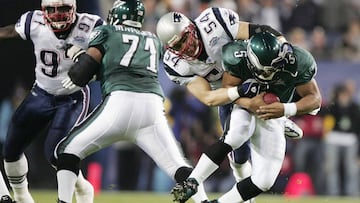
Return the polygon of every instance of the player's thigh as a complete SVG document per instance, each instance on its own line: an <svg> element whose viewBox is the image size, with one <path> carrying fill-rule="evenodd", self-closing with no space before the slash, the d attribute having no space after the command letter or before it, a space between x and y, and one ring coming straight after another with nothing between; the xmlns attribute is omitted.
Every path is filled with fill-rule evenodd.
<svg viewBox="0 0 360 203"><path fill-rule="evenodd" d="M128 124L129 116L131 113L130 108L127 108L123 105L114 101L109 101L107 98L87 119L73 129L67 137L58 145L57 153L71 153L83 158L117 141L124 139L122 135L126 132Z"/></svg>
<svg viewBox="0 0 360 203"><path fill-rule="evenodd" d="M235 106L232 111L231 113L229 129L225 134L224 137L224 141L225 143L230 145L233 149L236 149L242 145L249 139L252 134L253 130L254 116L247 111L237 106Z"/></svg>
<svg viewBox="0 0 360 203"><path fill-rule="evenodd" d="M65 137L66 137L75 124L83 120L86 116L88 108L88 103L85 99L89 98L89 94L86 94L80 91L70 95L72 99L68 99L58 103L56 107L56 112L48 129L44 147L44 152L47 160L53 164L54 164L55 160L54 155L54 150L59 142Z"/></svg>
<svg viewBox="0 0 360 203"><path fill-rule="evenodd" d="M256 127L255 132L251 139L251 147L252 171L252 178L255 184L263 187L265 187L261 189L267 189L273 185L279 173L284 159L286 146L286 142L284 134L283 118L277 119L272 119L265 121L258 119L256 121Z"/></svg>
<svg viewBox="0 0 360 203"><path fill-rule="evenodd" d="M30 93L16 110L9 124L7 137L5 141L4 148L4 155L7 160L13 159L17 159L18 156L22 154L25 150L40 133L45 130L49 123L53 115L52 106L50 100L52 99L48 96L40 94L32 94Z"/></svg>

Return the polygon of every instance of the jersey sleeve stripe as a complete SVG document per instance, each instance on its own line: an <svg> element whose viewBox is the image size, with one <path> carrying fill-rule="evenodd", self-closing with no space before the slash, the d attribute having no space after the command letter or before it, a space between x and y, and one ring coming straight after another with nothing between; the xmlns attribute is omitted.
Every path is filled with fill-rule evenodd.
<svg viewBox="0 0 360 203"><path fill-rule="evenodd" d="M164 68L167 73L172 76L183 77L192 77L196 74L190 75L182 75L178 73L169 67L168 65L164 64Z"/></svg>
<svg viewBox="0 0 360 203"><path fill-rule="evenodd" d="M30 40L30 37L31 23L34 11L32 11L28 13L26 17L25 26L25 35L27 40Z"/></svg>
<svg viewBox="0 0 360 203"><path fill-rule="evenodd" d="M225 22L221 15L220 10L219 8L212 8L214 14L216 18L219 22L228 36L231 40L234 40L231 34L231 33L227 27Z"/></svg>

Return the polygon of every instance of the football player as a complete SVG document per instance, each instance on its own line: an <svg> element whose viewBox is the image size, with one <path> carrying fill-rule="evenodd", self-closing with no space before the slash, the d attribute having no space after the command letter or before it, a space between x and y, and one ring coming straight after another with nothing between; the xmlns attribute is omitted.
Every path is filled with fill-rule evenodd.
<svg viewBox="0 0 360 203"><path fill-rule="evenodd" d="M161 42L155 34L147 31L141 31L145 13L144 5L141 0L117 0L108 14L108 24L95 29L93 33L86 53L73 53L78 56L77 62L68 73L69 77L63 81L64 87L85 86L96 74L102 85L102 91L104 100L91 116L71 131L69 135L60 143L57 151L58 155L57 174L59 203L71 203L74 186L79 170L80 161L94 152L121 140L135 143L149 155L161 169L165 171L170 177L178 182L183 182L192 171L192 167L185 158L166 120L163 103L164 99L163 92L158 79L158 71L159 61L162 51ZM208 198L202 186L193 198L196 203L207 202Z"/></svg>
<svg viewBox="0 0 360 203"><path fill-rule="evenodd" d="M165 70L169 78L176 83L186 86L189 92L205 104L209 106L215 106L224 105L219 107L219 116L225 132L227 129L226 120L228 120L232 105L229 103L238 98L229 97L228 89L222 87L221 81L224 71L221 63L221 50L224 45L235 40L242 39L247 39L252 36L257 32L266 31L270 32L277 36L281 41L286 41L282 34L269 26L253 24L247 22L239 21L238 14L230 9L212 7L203 11L196 19L192 20L181 13L177 12L171 12L166 14L161 17L157 25L157 34L162 41L166 48L163 60ZM238 181L250 175L251 167L248 161L250 151L248 145L244 144L240 148L229 154L230 165L233 170L235 178ZM290 130L286 135L298 138L302 137L302 130L294 123L290 120L286 120L286 129ZM242 85L243 94L251 94L252 85Z"/></svg>
<svg viewBox="0 0 360 203"><path fill-rule="evenodd" d="M309 52L299 47L293 47L288 42L282 43L272 34L268 32L261 32L252 36L249 41L235 41L224 46L222 52L223 64L226 71L223 76L224 87L230 87L236 91L243 81L254 79L258 85L258 89L274 93L280 98L280 102L276 102L266 105L262 97L264 93L259 94L251 98L241 97L240 93L234 93L234 97L239 98L233 108L231 114L230 129L222 139L210 147L207 152L203 153L194 170L185 183L176 185L174 189L178 196L187 197L179 200L184 201L190 195L185 195L184 188L187 194L192 190L196 190L196 185L202 182L216 170L229 152L237 148L250 139L251 145L252 172L250 176L236 183L233 188L218 199L209 202L230 203L244 202L270 189L273 185L280 171L285 154L284 122L287 117L309 113L316 113L321 104L321 95L314 76L317 68L315 60Z"/></svg>
<svg viewBox="0 0 360 203"><path fill-rule="evenodd" d="M64 138L72 127L83 120L90 111L89 107L90 101L96 106L101 100L101 95L89 95L94 92L101 87L95 85L70 90L62 87L61 81L67 77L67 72L74 63L66 51L68 44L75 44L83 49L87 48L89 36L94 27L105 23L99 16L85 13L76 13L76 0L41 0L41 10L29 11L23 14L15 25L10 25L0 28L0 40L15 38L32 41L34 46L34 54L36 58L35 75L35 81L31 91L17 109L11 121L4 147L4 167L14 194L14 199L19 203L33 203L34 201L28 190L28 183L27 179L28 165L24 152L25 150L39 134L45 130L47 135L44 148L46 158L51 165L55 166L54 150L59 141ZM93 202L93 189L90 183L80 175L76 185L76 196L77 202L88 203Z"/></svg>

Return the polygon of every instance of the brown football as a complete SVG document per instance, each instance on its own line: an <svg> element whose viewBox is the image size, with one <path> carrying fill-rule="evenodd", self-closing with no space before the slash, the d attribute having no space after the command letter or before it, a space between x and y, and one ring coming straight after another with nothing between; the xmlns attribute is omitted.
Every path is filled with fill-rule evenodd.
<svg viewBox="0 0 360 203"><path fill-rule="evenodd" d="M263 97L264 103L269 104L276 102L280 102L280 101L279 97L272 93L265 93Z"/></svg>

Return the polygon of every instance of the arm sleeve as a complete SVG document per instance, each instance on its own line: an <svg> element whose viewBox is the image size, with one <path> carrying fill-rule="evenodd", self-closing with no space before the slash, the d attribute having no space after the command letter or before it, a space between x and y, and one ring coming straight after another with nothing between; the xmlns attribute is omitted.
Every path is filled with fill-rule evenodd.
<svg viewBox="0 0 360 203"><path fill-rule="evenodd" d="M71 79L71 80L75 85L83 87L84 86L89 82L98 71L100 67L100 64L93 59L92 57L85 53L85 54L80 55L79 58L78 62L73 65L69 71L68 74Z"/></svg>

